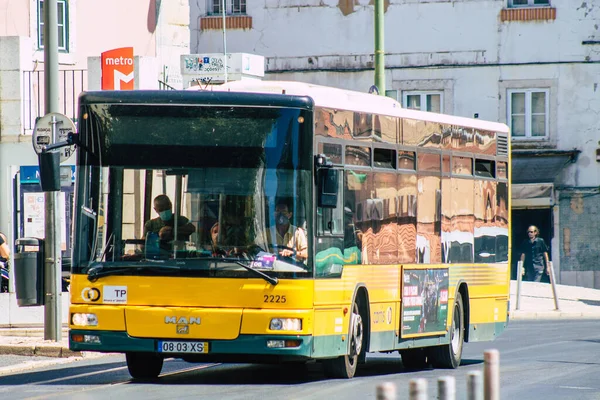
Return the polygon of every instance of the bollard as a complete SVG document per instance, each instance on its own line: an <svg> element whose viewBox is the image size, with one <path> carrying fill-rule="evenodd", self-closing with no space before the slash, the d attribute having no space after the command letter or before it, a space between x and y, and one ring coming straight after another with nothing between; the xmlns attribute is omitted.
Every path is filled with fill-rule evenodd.
<svg viewBox="0 0 600 400"><path fill-rule="evenodd" d="M376 394L376 399L379 400L396 400L396 385L390 382L384 382L384 383L377 385Z"/></svg>
<svg viewBox="0 0 600 400"><path fill-rule="evenodd" d="M558 297L556 290L555 277L554 271L553 264L550 260L550 262L548 262L549 276L553 294L555 306L555 310L560 311Z"/></svg>
<svg viewBox="0 0 600 400"><path fill-rule="evenodd" d="M455 378L451 376L446 376L438 378L438 400L455 400L456 396L456 387Z"/></svg>
<svg viewBox="0 0 600 400"><path fill-rule="evenodd" d="M468 373L467 378L467 400L482 400L481 373L480 371L473 371Z"/></svg>
<svg viewBox="0 0 600 400"><path fill-rule="evenodd" d="M409 382L409 400L427 400L427 381L423 378L419 378L417 379L411 379Z"/></svg>
<svg viewBox="0 0 600 400"><path fill-rule="evenodd" d="M515 310L520 310L521 285L522 280L523 268L524 268L523 261L518 261L517 264L517 280L516 301L516 305Z"/></svg>
<svg viewBox="0 0 600 400"><path fill-rule="evenodd" d="M484 400L500 400L499 363L499 352L495 349L484 351Z"/></svg>

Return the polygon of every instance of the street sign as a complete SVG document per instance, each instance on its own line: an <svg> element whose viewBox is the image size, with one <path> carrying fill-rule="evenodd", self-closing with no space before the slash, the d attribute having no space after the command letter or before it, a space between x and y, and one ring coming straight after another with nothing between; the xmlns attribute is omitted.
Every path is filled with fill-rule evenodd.
<svg viewBox="0 0 600 400"><path fill-rule="evenodd" d="M57 113L48 113L37 120L33 132L32 139L34 151L38 154L41 154L44 147L53 143L52 127L55 125L57 142L66 141L70 133L75 133L76 129L73 121L63 114ZM60 153L60 162L63 163L71 157L75 149L75 145L70 146L66 146L59 149Z"/></svg>

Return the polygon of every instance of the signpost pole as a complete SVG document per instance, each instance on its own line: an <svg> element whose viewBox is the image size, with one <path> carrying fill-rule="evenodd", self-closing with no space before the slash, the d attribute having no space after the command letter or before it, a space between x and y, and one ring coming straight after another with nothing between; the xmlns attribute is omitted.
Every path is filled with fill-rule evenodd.
<svg viewBox="0 0 600 400"><path fill-rule="evenodd" d="M380 95L385 95L385 67L384 36L384 0L375 0L375 78L375 83Z"/></svg>
<svg viewBox="0 0 600 400"><path fill-rule="evenodd" d="M225 0L222 0L221 6L222 8L222 13L223 35L223 43L224 65L224 83L227 83L228 79L227 57L227 50L226 43L227 45L226 36L226 4Z"/></svg>
<svg viewBox="0 0 600 400"><path fill-rule="evenodd" d="M61 310L62 300L60 232L59 222L57 218L58 212L58 198L59 192L55 191L45 192L45 268L44 291L45 296L44 329L44 340L62 341L62 315ZM44 0L44 68L45 90L45 110L46 114L59 111L58 70L58 23L57 0ZM52 128L51 143L55 143L58 135L57 121L54 117L51 122Z"/></svg>

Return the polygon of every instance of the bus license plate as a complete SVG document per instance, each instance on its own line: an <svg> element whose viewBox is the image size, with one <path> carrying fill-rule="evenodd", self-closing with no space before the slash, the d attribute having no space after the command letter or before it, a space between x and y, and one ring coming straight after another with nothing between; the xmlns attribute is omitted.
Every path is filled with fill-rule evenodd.
<svg viewBox="0 0 600 400"><path fill-rule="evenodd" d="M208 353L208 342L195 342L187 341L189 342L173 341L158 341L158 352L163 353Z"/></svg>

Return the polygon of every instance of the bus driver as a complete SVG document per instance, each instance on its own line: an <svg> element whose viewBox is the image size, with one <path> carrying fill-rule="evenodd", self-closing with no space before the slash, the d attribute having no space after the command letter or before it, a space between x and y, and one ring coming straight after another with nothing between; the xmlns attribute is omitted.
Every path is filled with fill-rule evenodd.
<svg viewBox="0 0 600 400"><path fill-rule="evenodd" d="M279 200L276 205L275 212L275 225L270 227L267 233L267 238L270 244L281 246L287 247L280 249L279 254L285 257L295 256L297 260L302 261L306 260L308 256L307 248L308 248L306 233L303 228L292 225L290 221L293 214L284 200ZM273 233L275 233L275 241L272 240Z"/></svg>

